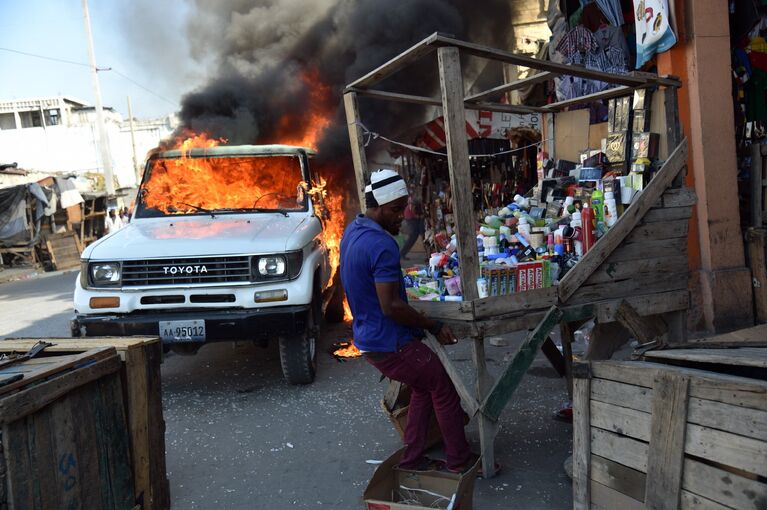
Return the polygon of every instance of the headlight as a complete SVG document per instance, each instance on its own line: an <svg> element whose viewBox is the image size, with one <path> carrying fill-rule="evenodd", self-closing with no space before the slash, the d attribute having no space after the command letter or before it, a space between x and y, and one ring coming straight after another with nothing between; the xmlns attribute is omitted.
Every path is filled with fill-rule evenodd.
<svg viewBox="0 0 767 510"><path fill-rule="evenodd" d="M282 276L286 273L286 266L287 266L285 258L281 256L271 256L267 257L261 257L258 261L258 271L261 276L273 277Z"/></svg>
<svg viewBox="0 0 767 510"><path fill-rule="evenodd" d="M264 255L254 256L252 260L252 271L253 279L257 281L288 280L294 279L300 274L303 260L303 255L302 251L297 251L276 255Z"/></svg>
<svg viewBox="0 0 767 510"><path fill-rule="evenodd" d="M89 264L89 279L91 284L95 286L113 286L119 284L121 274L120 267L120 263L116 262L98 262Z"/></svg>

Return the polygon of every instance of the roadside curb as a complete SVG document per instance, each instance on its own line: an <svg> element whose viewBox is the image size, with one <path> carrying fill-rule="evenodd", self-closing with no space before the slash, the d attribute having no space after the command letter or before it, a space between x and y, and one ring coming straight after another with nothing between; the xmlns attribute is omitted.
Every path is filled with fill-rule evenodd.
<svg viewBox="0 0 767 510"><path fill-rule="evenodd" d="M0 284L8 283L25 280L41 279L69 273L76 273L80 269L68 269L57 271L46 272L35 269L15 269L11 268L0 271Z"/></svg>

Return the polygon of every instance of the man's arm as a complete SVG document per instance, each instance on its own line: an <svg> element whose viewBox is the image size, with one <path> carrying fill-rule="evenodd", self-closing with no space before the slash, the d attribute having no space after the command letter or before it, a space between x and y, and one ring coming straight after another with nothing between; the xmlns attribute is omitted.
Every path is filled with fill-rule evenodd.
<svg viewBox="0 0 767 510"><path fill-rule="evenodd" d="M387 317L402 325L407 327L424 329L435 335L440 343L445 344L452 344L458 342L450 328L440 322L427 317L413 308L406 302L402 300L399 294L400 282L388 282L378 283L377 281L375 285L378 298L383 314Z"/></svg>

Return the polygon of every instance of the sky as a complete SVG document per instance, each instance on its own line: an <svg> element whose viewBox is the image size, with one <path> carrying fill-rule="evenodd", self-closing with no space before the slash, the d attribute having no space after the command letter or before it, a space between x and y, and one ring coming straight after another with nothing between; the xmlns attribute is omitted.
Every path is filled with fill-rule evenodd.
<svg viewBox="0 0 767 510"><path fill-rule="evenodd" d="M190 10L187 0L138 1L134 0L89 0L89 8L97 66L113 69L99 72L103 106L113 107L127 118L127 96L131 98L133 113L136 118L156 118L178 111L181 97L205 83L207 66L191 57L186 35L187 20ZM71 96L90 104L95 103L81 0L0 0L0 67L3 76L0 82L0 100L22 99L43 96ZM17 52L42 56L46 59L21 54ZM48 59L66 60L72 64Z"/></svg>

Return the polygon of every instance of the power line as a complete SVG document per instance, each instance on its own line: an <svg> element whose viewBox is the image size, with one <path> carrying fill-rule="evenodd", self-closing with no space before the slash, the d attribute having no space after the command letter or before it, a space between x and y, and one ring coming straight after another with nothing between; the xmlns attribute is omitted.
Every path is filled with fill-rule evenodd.
<svg viewBox="0 0 767 510"><path fill-rule="evenodd" d="M16 50L10 48L0 47L0 50L18 54L31 57L85 67L91 68L90 64L52 57L37 54ZM138 87L171 105L176 106L176 103L151 90L147 87L139 83L122 73L111 67L104 67L106 68L97 67L97 71L111 71L118 75L129 82Z"/></svg>
<svg viewBox="0 0 767 510"><path fill-rule="evenodd" d="M75 65L86 67L90 67L90 65L85 63L77 62L58 58L45 56L21 51L3 47L0 47L0 50L42 59L59 62Z"/></svg>

